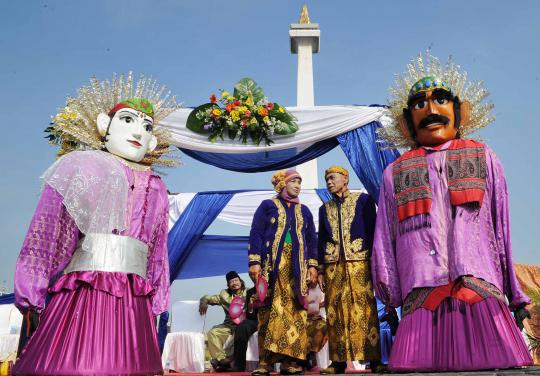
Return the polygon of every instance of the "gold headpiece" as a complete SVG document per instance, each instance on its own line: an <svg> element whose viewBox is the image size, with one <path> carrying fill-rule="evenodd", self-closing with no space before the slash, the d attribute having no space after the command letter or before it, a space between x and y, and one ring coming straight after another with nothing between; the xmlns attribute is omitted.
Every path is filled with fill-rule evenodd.
<svg viewBox="0 0 540 376"><path fill-rule="evenodd" d="M421 54L407 65L406 73L396 76L394 86L390 88L390 98L388 104L393 122L379 129L378 132L385 143L389 143L396 148L409 148L417 146L415 142L406 130L400 128L398 118L403 115L403 109L408 107L409 94L414 85L424 78L429 77L437 77L450 87L453 94L458 97L461 102L468 101L471 106L470 120L465 124L460 124L459 130L460 136L466 136L487 125L496 118L490 113L494 106L491 102L484 103L483 101L489 94L481 82L467 82L467 73L449 57L444 67L437 57L431 56L429 49L425 54L425 59Z"/></svg>
<svg viewBox="0 0 540 376"><path fill-rule="evenodd" d="M99 81L94 76L90 80L90 85L81 87L78 91L78 98L68 97L66 104L53 119L50 127L46 129L50 143L60 146L59 156L74 150L85 150L89 149L100 150L104 147L104 142L98 131L97 124L97 118L100 113L108 113L116 105L125 100L133 98L145 98L153 105L155 126L153 132L158 142L157 146L154 151L147 153L141 164L172 167L179 163L178 159L160 159L161 155L175 151L170 146L170 132L164 128L159 126L159 122L179 107L174 96L170 97L170 91L151 78L146 78L142 74L134 86L132 71L127 76L114 74L112 80Z"/></svg>
<svg viewBox="0 0 540 376"><path fill-rule="evenodd" d="M339 173L347 177L349 177L349 173L348 170L343 167L336 165L332 166L331 166L325 170L325 178L328 174L333 173Z"/></svg>

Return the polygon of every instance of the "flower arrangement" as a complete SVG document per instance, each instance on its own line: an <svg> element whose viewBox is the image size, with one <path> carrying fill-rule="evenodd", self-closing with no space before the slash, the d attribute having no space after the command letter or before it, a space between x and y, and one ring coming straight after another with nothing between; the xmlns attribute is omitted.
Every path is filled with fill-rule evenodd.
<svg viewBox="0 0 540 376"><path fill-rule="evenodd" d="M249 138L258 146L262 141L267 146L274 142L271 137L275 134L284 135L295 133L298 129L294 116L287 112L284 107L274 102L269 102L265 96L263 91L251 78L242 78L236 85L232 94L226 91L221 91L219 96L212 94L210 98L210 102L197 107L189 115L187 121L187 128L197 133L208 134L209 141L215 142L219 139L224 140L224 132L232 140L237 139L241 140L243 144L247 144Z"/></svg>

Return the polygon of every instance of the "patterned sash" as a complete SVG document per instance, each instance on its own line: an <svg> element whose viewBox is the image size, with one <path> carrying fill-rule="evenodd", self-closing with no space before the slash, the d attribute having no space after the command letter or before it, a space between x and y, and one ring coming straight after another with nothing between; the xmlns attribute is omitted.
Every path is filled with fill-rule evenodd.
<svg viewBox="0 0 540 376"><path fill-rule="evenodd" d="M393 175L394 189L398 210L398 218L400 222L410 217L419 216L417 221L405 231L409 231L417 228L430 226L429 214L431 209L432 199L432 191L430 186L426 151L423 147L409 152L402 155L393 166ZM446 169L451 205L456 206L471 203L481 206L486 185L486 165L485 146L477 141L456 139L452 141L447 151L446 158Z"/></svg>

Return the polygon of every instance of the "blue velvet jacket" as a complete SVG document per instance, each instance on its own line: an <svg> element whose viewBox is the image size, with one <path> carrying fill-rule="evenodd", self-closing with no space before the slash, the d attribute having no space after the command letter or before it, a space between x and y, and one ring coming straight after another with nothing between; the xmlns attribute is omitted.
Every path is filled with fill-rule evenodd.
<svg viewBox="0 0 540 376"><path fill-rule="evenodd" d="M342 256L348 261L368 260L371 256L376 216L375 202L368 194L348 192L341 198L335 196L319 208L318 260L320 265L337 262Z"/></svg>
<svg viewBox="0 0 540 376"><path fill-rule="evenodd" d="M300 305L304 306L308 290L307 282L309 266L317 267L317 244L315 228L312 215L307 206L301 204L289 203L279 197L269 200L264 200L258 208L254 216L250 234L248 253L249 265L260 264L263 275L269 283L269 288L272 293L278 273L280 261L286 234L290 231L292 242L292 260L296 298Z"/></svg>

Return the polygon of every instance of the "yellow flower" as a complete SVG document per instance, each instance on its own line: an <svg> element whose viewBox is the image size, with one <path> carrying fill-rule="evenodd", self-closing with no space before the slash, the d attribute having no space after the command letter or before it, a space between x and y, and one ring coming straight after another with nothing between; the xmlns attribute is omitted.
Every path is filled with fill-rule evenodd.
<svg viewBox="0 0 540 376"><path fill-rule="evenodd" d="M238 121L240 120L240 116L239 111L234 110L230 112L231 119L234 121Z"/></svg>
<svg viewBox="0 0 540 376"><path fill-rule="evenodd" d="M255 118L251 118L250 123L254 125L257 124L257 120Z"/></svg>
<svg viewBox="0 0 540 376"><path fill-rule="evenodd" d="M230 95L230 93L225 91L223 92L222 92L221 96L224 97L226 97Z"/></svg>
<svg viewBox="0 0 540 376"><path fill-rule="evenodd" d="M269 117L267 116L266 115L263 119L264 122L267 123L269 122Z"/></svg>
<svg viewBox="0 0 540 376"><path fill-rule="evenodd" d="M235 98L232 96L227 96L226 100L229 101L233 101Z"/></svg>
<svg viewBox="0 0 540 376"><path fill-rule="evenodd" d="M245 106L241 106L240 108L239 106L239 111L242 113L244 113L249 109Z"/></svg>
<svg viewBox="0 0 540 376"><path fill-rule="evenodd" d="M252 97L248 97L245 101L245 104L249 106L253 105L253 99Z"/></svg>
<svg viewBox="0 0 540 376"><path fill-rule="evenodd" d="M212 111L212 115L216 117L219 117L221 114L221 110L220 110L216 108L217 109L213 109Z"/></svg>
<svg viewBox="0 0 540 376"><path fill-rule="evenodd" d="M284 113L285 111L283 107L279 107L279 110L277 110L281 113Z"/></svg>

